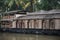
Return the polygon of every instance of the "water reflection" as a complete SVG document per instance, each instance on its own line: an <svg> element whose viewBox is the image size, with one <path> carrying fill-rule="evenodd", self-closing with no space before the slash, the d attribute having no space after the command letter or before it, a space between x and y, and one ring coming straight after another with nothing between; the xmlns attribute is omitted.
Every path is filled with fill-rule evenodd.
<svg viewBox="0 0 60 40"><path fill-rule="evenodd" d="M60 37L58 36L50 36L42 35L38 35L26 34L21 34L9 33L0 33L0 40L60 40Z"/></svg>

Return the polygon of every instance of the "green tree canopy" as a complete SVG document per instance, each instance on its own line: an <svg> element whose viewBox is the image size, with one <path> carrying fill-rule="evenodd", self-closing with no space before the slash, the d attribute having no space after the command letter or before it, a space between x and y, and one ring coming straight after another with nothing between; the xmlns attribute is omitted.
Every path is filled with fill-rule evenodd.
<svg viewBox="0 0 60 40"><path fill-rule="evenodd" d="M60 0L40 0L39 5L36 6L38 7L36 8L45 10L56 9L60 9Z"/></svg>
<svg viewBox="0 0 60 40"><path fill-rule="evenodd" d="M37 11L42 9L45 10L58 9L60 9L60 0L0 0L0 10L5 11L16 10L20 10L33 11Z"/></svg>

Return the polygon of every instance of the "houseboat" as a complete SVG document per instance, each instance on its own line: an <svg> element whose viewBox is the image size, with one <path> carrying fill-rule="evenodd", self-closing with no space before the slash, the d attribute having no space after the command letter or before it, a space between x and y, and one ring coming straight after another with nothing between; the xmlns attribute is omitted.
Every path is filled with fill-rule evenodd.
<svg viewBox="0 0 60 40"><path fill-rule="evenodd" d="M3 14L1 21L0 19L1 24L1 28L5 33L5 31L8 32L23 33L30 34L41 34L54 35L60 35L60 9L54 9L52 10L47 11L43 10L42 10L35 12L30 12L32 13L28 12L17 12L19 11L15 12L17 11L12 12L8 12L4 13L4 16ZM17 16L18 13L18 18ZM24 15L24 13L25 13L25 14Z"/></svg>

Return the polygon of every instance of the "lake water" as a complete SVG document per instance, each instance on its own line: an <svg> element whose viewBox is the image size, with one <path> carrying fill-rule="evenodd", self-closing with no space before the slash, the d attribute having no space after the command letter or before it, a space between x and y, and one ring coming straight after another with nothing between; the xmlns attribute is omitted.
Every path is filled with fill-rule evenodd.
<svg viewBox="0 0 60 40"><path fill-rule="evenodd" d="M0 40L60 40L60 36L54 36L42 35L37 35L29 34L25 34L13 33L0 33Z"/></svg>

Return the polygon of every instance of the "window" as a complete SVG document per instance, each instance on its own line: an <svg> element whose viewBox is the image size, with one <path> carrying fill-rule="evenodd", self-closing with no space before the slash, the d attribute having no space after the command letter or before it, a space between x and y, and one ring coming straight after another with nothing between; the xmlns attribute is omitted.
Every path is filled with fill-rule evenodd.
<svg viewBox="0 0 60 40"><path fill-rule="evenodd" d="M55 29L55 24L53 19L50 19L49 21L49 25L50 29Z"/></svg>
<svg viewBox="0 0 60 40"><path fill-rule="evenodd" d="M22 28L25 28L25 20L22 20Z"/></svg>
<svg viewBox="0 0 60 40"><path fill-rule="evenodd" d="M33 24L34 20L28 20L27 25L28 28L33 28Z"/></svg>
<svg viewBox="0 0 60 40"><path fill-rule="evenodd" d="M46 29L46 20L42 20L42 28L45 29Z"/></svg>
<svg viewBox="0 0 60 40"><path fill-rule="evenodd" d="M22 20L19 20L17 26L18 24L18 28L22 28Z"/></svg>
<svg viewBox="0 0 60 40"><path fill-rule="evenodd" d="M42 20L42 28L45 29L49 29L49 20Z"/></svg>
<svg viewBox="0 0 60 40"><path fill-rule="evenodd" d="M30 20L28 20L27 24L27 28L29 28L29 24Z"/></svg>
<svg viewBox="0 0 60 40"><path fill-rule="evenodd" d="M12 27L12 22L8 21L3 21L1 24L2 27L7 28Z"/></svg>
<svg viewBox="0 0 60 40"><path fill-rule="evenodd" d="M38 20L34 20L34 28L38 28L39 27L39 23Z"/></svg>

